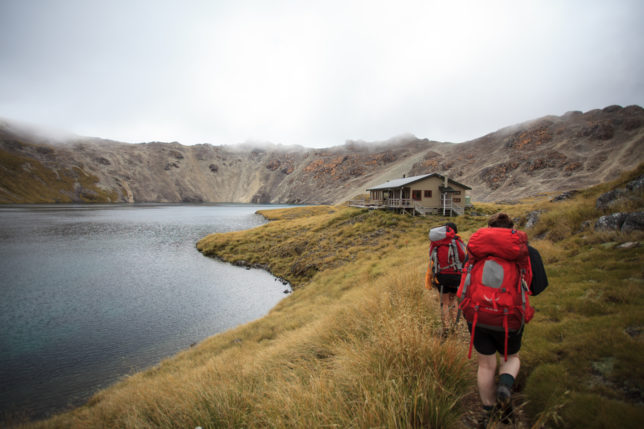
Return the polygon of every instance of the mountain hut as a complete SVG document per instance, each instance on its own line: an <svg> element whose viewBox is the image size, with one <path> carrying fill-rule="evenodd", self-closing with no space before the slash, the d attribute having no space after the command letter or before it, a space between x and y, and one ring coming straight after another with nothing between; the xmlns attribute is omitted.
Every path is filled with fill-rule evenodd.
<svg viewBox="0 0 644 429"><path fill-rule="evenodd" d="M367 189L370 193L370 206L376 208L386 208L402 213L425 215L432 214L447 216L454 216L463 214L469 201L469 196L465 194L472 188L436 173L422 175L397 179Z"/></svg>

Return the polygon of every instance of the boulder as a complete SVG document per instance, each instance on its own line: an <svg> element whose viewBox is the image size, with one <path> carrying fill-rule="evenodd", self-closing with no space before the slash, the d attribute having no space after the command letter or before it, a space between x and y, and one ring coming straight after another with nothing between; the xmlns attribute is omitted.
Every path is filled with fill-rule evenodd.
<svg viewBox="0 0 644 429"><path fill-rule="evenodd" d="M563 193L557 196L550 201L552 202L556 202L565 200L570 199L580 191L575 190L571 190Z"/></svg>
<svg viewBox="0 0 644 429"><path fill-rule="evenodd" d="M627 213L613 213L613 214L602 216L596 221L595 226L595 230L600 231L611 231L620 230L627 216Z"/></svg>
<svg viewBox="0 0 644 429"><path fill-rule="evenodd" d="M626 192L624 189L615 189L600 195L596 201L596 208L599 210L607 210L611 208L621 197L625 196Z"/></svg>
<svg viewBox="0 0 644 429"><path fill-rule="evenodd" d="M644 190L644 175L643 175L627 183L624 188L614 189L599 196L596 202L596 208L599 210L607 210L615 206L618 201L624 199L635 199L639 197L636 195Z"/></svg>
<svg viewBox="0 0 644 429"><path fill-rule="evenodd" d="M628 213L625 218L621 228L622 232L626 233L630 233L636 231L640 231L644 230L644 212L640 211L641 212L636 212Z"/></svg>
<svg viewBox="0 0 644 429"><path fill-rule="evenodd" d="M641 175L640 177L626 184L626 188L632 192L644 190L644 175Z"/></svg>
<svg viewBox="0 0 644 429"><path fill-rule="evenodd" d="M616 246L616 248L623 249L630 249L634 248L639 247L640 243L638 242L625 242Z"/></svg>
<svg viewBox="0 0 644 429"><path fill-rule="evenodd" d="M527 214L526 225L525 223L525 228L530 228L534 227L537 223L538 222L541 211L536 210L531 212Z"/></svg>

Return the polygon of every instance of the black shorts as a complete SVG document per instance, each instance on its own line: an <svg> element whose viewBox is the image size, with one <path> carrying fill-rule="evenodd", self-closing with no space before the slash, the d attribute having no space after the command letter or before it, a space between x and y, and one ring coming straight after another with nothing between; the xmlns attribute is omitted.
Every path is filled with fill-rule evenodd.
<svg viewBox="0 0 644 429"><path fill-rule="evenodd" d="M497 352L503 355L505 351L505 332L492 330L477 326L473 343L474 347L479 354L486 355L491 355ZM516 332L508 332L508 345L507 354L511 355L519 352L521 345L523 329ZM471 335L472 325L468 322L468 329Z"/></svg>
<svg viewBox="0 0 644 429"><path fill-rule="evenodd" d="M439 283L438 289L440 292L440 286L443 285L443 293L451 293L456 294L460 284L461 276L460 274L437 274L436 277Z"/></svg>

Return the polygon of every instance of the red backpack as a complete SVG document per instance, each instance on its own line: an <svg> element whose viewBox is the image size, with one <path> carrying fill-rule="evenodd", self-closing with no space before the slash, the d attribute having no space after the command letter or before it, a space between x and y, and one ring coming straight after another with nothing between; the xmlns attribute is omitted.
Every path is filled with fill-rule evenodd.
<svg viewBox="0 0 644 429"><path fill-rule="evenodd" d="M505 332L505 344L504 356L507 361L508 332L519 331L533 316L534 310L529 304L528 297L531 293L528 286L532 279L532 274L525 232L512 229L487 227L480 229L470 237L467 247L469 256L457 295L461 301L459 306L466 320L472 324L472 333L468 355L470 359L476 326Z"/></svg>
<svg viewBox="0 0 644 429"><path fill-rule="evenodd" d="M463 268L463 264L466 254L466 246L452 228L445 226L440 227L432 228L429 233L429 238L431 242L429 251L430 263L434 275L439 274L460 274Z"/></svg>

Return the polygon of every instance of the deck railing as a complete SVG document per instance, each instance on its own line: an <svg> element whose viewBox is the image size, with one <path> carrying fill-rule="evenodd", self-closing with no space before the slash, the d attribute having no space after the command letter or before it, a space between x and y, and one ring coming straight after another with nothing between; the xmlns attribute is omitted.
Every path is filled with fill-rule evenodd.
<svg viewBox="0 0 644 429"><path fill-rule="evenodd" d="M460 207L456 206L452 206L451 208L445 208L438 206L423 206L417 203L414 206L415 211L420 214L424 216L429 214L434 215L441 215L445 214L449 215L453 213L452 212L458 215L462 215L464 213L464 209Z"/></svg>
<svg viewBox="0 0 644 429"><path fill-rule="evenodd" d="M423 206L419 203L415 202L412 205L412 200L408 199L395 199L379 200L368 200L370 201L361 200L349 201L348 204L355 207L382 208L401 208L412 209L423 216L428 215L443 215L443 207L439 206ZM453 206L450 208L446 208L448 215L450 210L454 213L460 215L464 214L464 208L457 206Z"/></svg>
<svg viewBox="0 0 644 429"><path fill-rule="evenodd" d="M411 199L397 198L391 198L387 200L385 200L384 204L388 207L400 208L401 207L411 207Z"/></svg>

